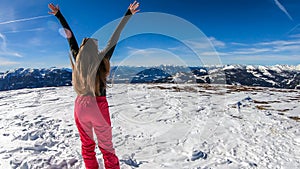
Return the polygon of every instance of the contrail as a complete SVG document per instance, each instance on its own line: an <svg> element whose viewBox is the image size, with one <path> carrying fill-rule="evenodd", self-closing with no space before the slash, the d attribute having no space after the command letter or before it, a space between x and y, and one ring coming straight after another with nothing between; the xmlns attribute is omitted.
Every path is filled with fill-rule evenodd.
<svg viewBox="0 0 300 169"><path fill-rule="evenodd" d="M27 32L38 31L42 31L45 29L43 28L35 28L33 29L28 29L20 30L16 30L4 32L2 32L3 34L14 33Z"/></svg>
<svg viewBox="0 0 300 169"><path fill-rule="evenodd" d="M280 0L274 0L275 3L280 9L281 10L289 17L289 19L293 21L293 19L285 8L279 1Z"/></svg>
<svg viewBox="0 0 300 169"><path fill-rule="evenodd" d="M16 52L11 52L7 51L6 37L2 34L0 32L0 40L2 40L2 44L0 44L0 54L5 55L15 56L17 57L21 57L23 56Z"/></svg>
<svg viewBox="0 0 300 169"><path fill-rule="evenodd" d="M8 24L12 23L21 22L33 20L45 18L50 17L50 15L45 15L43 16L32 17L30 18L26 18L14 20L2 22L0 22L0 25Z"/></svg>
<svg viewBox="0 0 300 169"><path fill-rule="evenodd" d="M1 43L0 45L1 45L0 48L0 49L5 50L6 48L6 38L1 32L0 34L0 38L2 41L2 45Z"/></svg>
<svg viewBox="0 0 300 169"><path fill-rule="evenodd" d="M300 30L300 24L297 25L290 30L287 34L288 35L292 32L296 30Z"/></svg>

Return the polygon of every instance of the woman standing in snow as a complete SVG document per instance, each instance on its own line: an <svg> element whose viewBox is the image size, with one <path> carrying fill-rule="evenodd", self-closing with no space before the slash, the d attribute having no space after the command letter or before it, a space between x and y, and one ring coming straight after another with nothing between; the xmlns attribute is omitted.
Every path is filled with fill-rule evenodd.
<svg viewBox="0 0 300 169"><path fill-rule="evenodd" d="M76 125L79 131L82 148L82 156L87 169L98 169L98 164L95 151L95 142L93 138L93 129L94 129L98 142L98 146L103 155L105 168L116 169L120 169L119 160L115 153L112 141L112 131L108 103L106 99L106 79L109 74L110 68L110 59L113 53L122 30L132 15L138 12L139 3L135 1L134 3L130 4L127 11L111 37L106 47L102 50L98 52L98 43L96 39L90 38L84 38L79 48L76 39L68 24L60 11L58 5L49 4L48 7L52 11L48 13L55 15L62 25L66 34L75 63L73 61L71 57L70 58L72 66L72 81L75 92L76 90L77 96L75 102L74 113Z"/></svg>

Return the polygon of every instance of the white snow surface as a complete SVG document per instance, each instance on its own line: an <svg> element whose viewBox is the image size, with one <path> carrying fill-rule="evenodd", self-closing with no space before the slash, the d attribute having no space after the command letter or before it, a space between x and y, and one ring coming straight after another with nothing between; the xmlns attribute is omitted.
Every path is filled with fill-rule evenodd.
<svg viewBox="0 0 300 169"><path fill-rule="evenodd" d="M300 91L268 88L236 86L187 84L115 84L107 90L107 96L111 117L113 133L113 141L122 169L138 168L145 169L224 169L228 168L233 169L261 168L274 169L295 169L300 168ZM23 169L32 168L84 168L81 152L81 145L73 114L76 95L72 87L47 87L49 88L26 89L0 92L0 168L6 169L13 168ZM101 168L103 168L103 162L101 152L96 148L97 157Z"/></svg>

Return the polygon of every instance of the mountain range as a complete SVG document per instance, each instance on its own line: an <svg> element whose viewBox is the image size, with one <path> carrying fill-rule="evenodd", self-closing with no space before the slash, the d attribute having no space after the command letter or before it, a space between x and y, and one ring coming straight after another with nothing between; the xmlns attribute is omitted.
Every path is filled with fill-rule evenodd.
<svg viewBox="0 0 300 169"><path fill-rule="evenodd" d="M300 65L296 66L282 65L267 66L237 65L207 66L191 67L168 65L159 65L161 66L149 67L145 67L141 66L137 67L127 66L113 66L108 80L109 83L201 83L218 84L239 85L254 86L269 87L291 89L300 89ZM58 68L52 67L50 68L37 69L31 68L19 68L0 73L0 91L27 88L52 87L61 86L72 86L72 70L68 68Z"/></svg>

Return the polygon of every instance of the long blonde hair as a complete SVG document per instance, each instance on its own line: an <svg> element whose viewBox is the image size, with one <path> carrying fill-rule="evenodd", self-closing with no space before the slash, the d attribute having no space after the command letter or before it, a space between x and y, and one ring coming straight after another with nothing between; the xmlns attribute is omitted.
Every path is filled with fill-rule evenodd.
<svg viewBox="0 0 300 169"><path fill-rule="evenodd" d="M72 81L74 89L78 95L89 95L93 96L100 95L100 88L106 88L106 79L109 74L110 68L110 63L108 59L98 54L98 43L96 39L88 38L84 38L77 54L75 64L70 56L70 59L72 67Z"/></svg>

